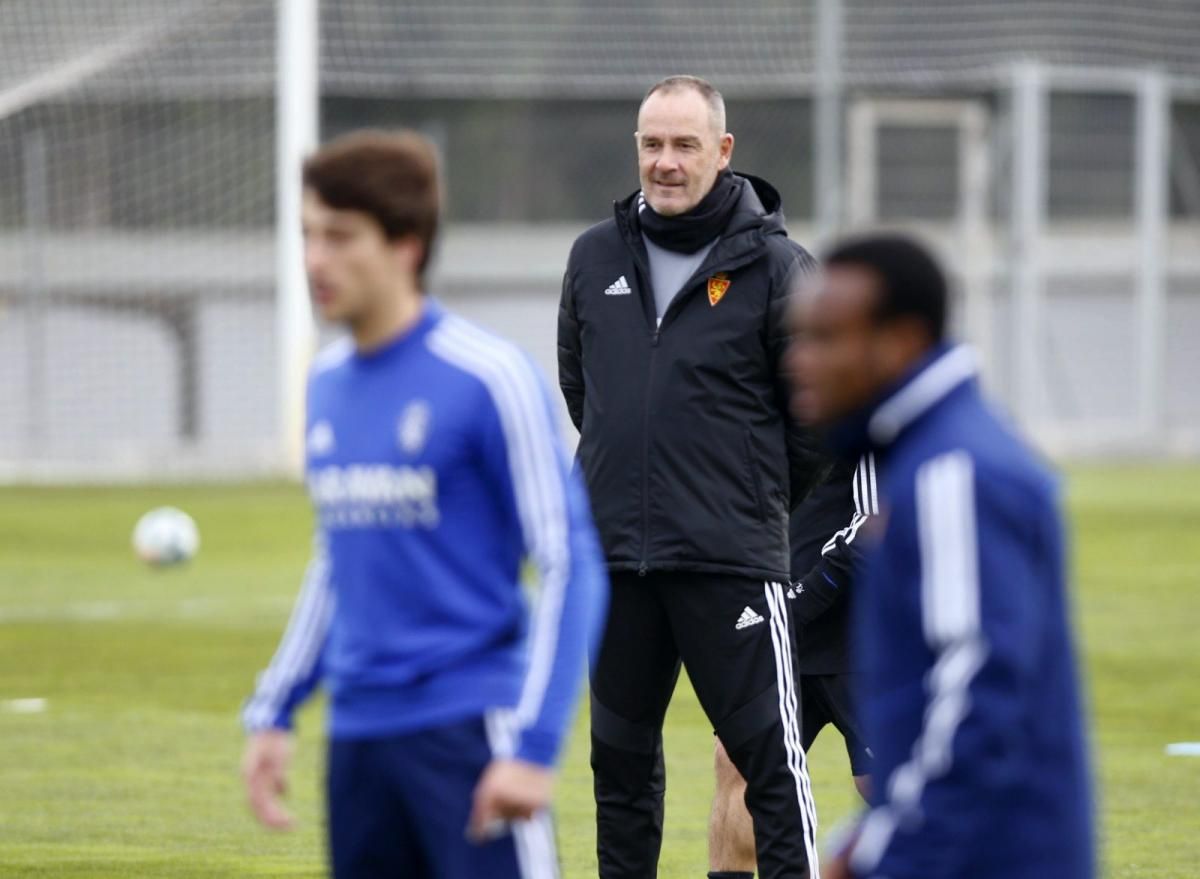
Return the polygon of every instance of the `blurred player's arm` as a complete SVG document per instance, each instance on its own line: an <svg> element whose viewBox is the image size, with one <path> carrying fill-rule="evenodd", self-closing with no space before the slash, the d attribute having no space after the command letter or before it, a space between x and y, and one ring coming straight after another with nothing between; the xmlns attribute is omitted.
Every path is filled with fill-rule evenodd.
<svg viewBox="0 0 1200 879"><path fill-rule="evenodd" d="M560 389L565 399L570 417L577 430L582 430L585 390L581 360L581 337L575 307L572 279L573 274L570 267L564 275L558 315L557 348Z"/></svg>
<svg viewBox="0 0 1200 879"><path fill-rule="evenodd" d="M313 556L307 568L301 589L280 644L267 669L259 675L254 693L242 709L242 721L248 737L242 763L242 773L250 806L257 818L266 826L282 830L292 825L291 818L279 802L286 789L286 775L291 756L291 734L294 710L314 691L319 679L321 658L327 638L334 600L329 588L329 566L323 540L317 535Z"/></svg>
<svg viewBox="0 0 1200 879"><path fill-rule="evenodd" d="M976 479L973 462L963 451L933 459L918 471L914 507L901 516L902 501L893 515L893 528L903 520L917 523L911 537L920 554L919 613L925 640L936 659L927 677L925 723L908 759L880 787L880 800L866 814L848 855L852 874L863 879L950 879L964 875L964 861L977 840L990 831L986 821L990 805L1005 798L1005 790L1023 771L1020 695L1025 683L1035 675L1036 651L1029 648L1039 617L1033 592L1021 585L1038 582L1030 546L1038 515L1036 508L1017 510L999 501L984 479Z"/></svg>
<svg viewBox="0 0 1200 879"><path fill-rule="evenodd" d="M509 375L512 394L494 400L498 409L488 423L484 457L497 485L508 487L518 514L526 556L536 569L539 593L533 607L525 682L511 722L501 721L493 732L502 743L498 756L487 769L476 790L470 832L480 839L497 820L526 818L549 804L553 768L572 718L583 679L589 645L597 644L607 598L607 576L582 483L571 473L547 393L531 364L524 364Z"/></svg>
<svg viewBox="0 0 1200 879"><path fill-rule="evenodd" d="M814 434L799 423L791 414L791 380L786 368L786 354L790 341L790 330L787 318L791 294L803 280L817 269L817 263L811 255L797 248L797 253L792 262L772 279L769 296L766 334L767 352L774 371L776 405L783 416L786 427L786 441L789 470L790 506L793 510L800 505L814 488L823 482L830 470L830 465Z"/></svg>
<svg viewBox="0 0 1200 879"><path fill-rule="evenodd" d="M852 489L854 509L851 519L844 527L831 536L822 549L822 554L811 570L802 574L795 586L797 596L790 606L793 617L799 624L810 624L837 604L847 599L851 587L853 571L860 565L863 554L862 543L859 535L871 516L878 514L874 454L868 453L860 459L852 477ZM845 484L838 479L838 484L830 484L832 503L844 502L844 495L835 492ZM825 485L813 491L810 501L817 500Z"/></svg>

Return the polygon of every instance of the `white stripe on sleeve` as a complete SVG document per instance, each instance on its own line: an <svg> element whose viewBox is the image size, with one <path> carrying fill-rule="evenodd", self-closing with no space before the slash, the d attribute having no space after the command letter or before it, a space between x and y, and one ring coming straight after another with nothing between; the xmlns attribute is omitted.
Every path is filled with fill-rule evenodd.
<svg viewBox="0 0 1200 879"><path fill-rule="evenodd" d="M860 466L865 466L868 474L868 482L870 497L870 506L867 512L874 515L879 515L879 503L876 473L876 462L874 452L868 452L863 456Z"/></svg>
<svg viewBox="0 0 1200 879"><path fill-rule="evenodd" d="M952 452L926 462L917 473L917 493L918 533L922 568L921 591L923 626L927 641L935 648L979 630L979 591L975 512L973 462L965 452Z"/></svg>
<svg viewBox="0 0 1200 879"><path fill-rule="evenodd" d="M861 527L868 519L869 515L878 514L878 504L875 474L874 454L869 452L861 457L854 473L852 483L855 511L849 524L831 536L822 548L822 556L836 550L839 538L849 544L853 543Z"/></svg>
<svg viewBox="0 0 1200 879"><path fill-rule="evenodd" d="M540 571L541 587L533 619L527 675L516 713L521 726L530 726L539 716L553 670L564 598L570 567L567 505L563 475L566 467L559 444L555 442L557 432L533 367L519 350L453 316L447 316L428 339L431 351L482 381L494 401L505 437L515 501L527 552Z"/></svg>
<svg viewBox="0 0 1200 879"><path fill-rule="evenodd" d="M318 538L315 542L314 554L306 570L301 589L279 646L267 669L259 676L255 692L243 710L243 723L249 729L263 729L272 725L294 689L311 675L318 659L332 618L334 600L329 585L329 561L322 541Z"/></svg>
<svg viewBox="0 0 1200 879"><path fill-rule="evenodd" d="M548 810L542 809L526 821L518 820L509 823L513 838L521 879L559 879L557 852L551 818ZM485 732L494 759L508 759L512 757L519 733L516 719L512 711L507 709L492 709L484 715Z"/></svg>
<svg viewBox="0 0 1200 879"><path fill-rule="evenodd" d="M913 747L911 759L897 768L886 782L888 800L868 814L852 852L851 865L857 873L871 874L883 856L895 832L920 811L920 800L928 784L951 771L954 737L970 709L970 685L987 658L987 645L980 626L980 588L973 463L967 452L955 450L924 463L916 474L916 513L921 565L922 626L926 642L938 655L927 681L928 700L922 730Z"/></svg>

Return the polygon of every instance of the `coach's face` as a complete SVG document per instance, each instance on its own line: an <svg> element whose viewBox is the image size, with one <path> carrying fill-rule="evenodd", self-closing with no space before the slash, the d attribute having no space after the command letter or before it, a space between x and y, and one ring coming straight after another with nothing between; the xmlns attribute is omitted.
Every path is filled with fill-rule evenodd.
<svg viewBox="0 0 1200 879"><path fill-rule="evenodd" d="M397 260L397 248L388 241L379 223L370 215L361 211L335 209L324 203L314 190L305 189L302 206L305 265L312 302L323 320L352 325L367 318L379 308L380 300L391 288L395 272L401 267Z"/></svg>
<svg viewBox="0 0 1200 879"><path fill-rule="evenodd" d="M863 266L831 266L795 295L790 316L792 337L787 356L788 370L792 380L792 409L798 420L811 425L827 425L871 403L889 383L889 328L875 320L878 278Z"/></svg>
<svg viewBox="0 0 1200 879"><path fill-rule="evenodd" d="M693 208L711 191L719 172L729 166L734 140L732 135L719 129L708 103L698 91L689 88L655 91L642 105L638 115L638 129L635 133L638 155L640 182L647 201L656 212L664 216L676 216Z"/></svg>

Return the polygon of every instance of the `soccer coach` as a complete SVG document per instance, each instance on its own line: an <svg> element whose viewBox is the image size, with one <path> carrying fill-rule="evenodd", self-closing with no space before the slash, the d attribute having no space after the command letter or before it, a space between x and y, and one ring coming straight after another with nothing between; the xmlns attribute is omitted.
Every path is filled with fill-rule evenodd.
<svg viewBox="0 0 1200 879"><path fill-rule="evenodd" d="M789 578L789 511L825 473L825 465L790 421L783 361L787 347L786 300L796 276L815 267L813 257L786 237L779 194L767 182L729 171L734 139L726 130L723 98L709 83L695 77L672 76L652 86L641 105L635 134L641 190L615 204L614 216L583 233L572 248L563 284L558 333L560 384L580 439L578 459L586 478L612 581L609 621L592 674L591 731L600 877L654 877L661 844L665 782L661 729L682 661L713 728L746 783L760 874L765 879L816 875L815 818L798 725L786 591Z"/></svg>
<svg viewBox="0 0 1200 879"><path fill-rule="evenodd" d="M830 443L850 461L871 450L879 461L882 526L856 585L853 638L867 738L875 754L871 803L850 846L825 870L825 879L1092 879L1094 868L1089 775L1067 604L1061 512L1055 482L1017 436L982 400L972 352L944 341L948 292L943 273L925 250L902 236L877 236L843 242L825 257L825 278L799 299L790 362L797 377L795 408L807 421L825 426Z"/></svg>

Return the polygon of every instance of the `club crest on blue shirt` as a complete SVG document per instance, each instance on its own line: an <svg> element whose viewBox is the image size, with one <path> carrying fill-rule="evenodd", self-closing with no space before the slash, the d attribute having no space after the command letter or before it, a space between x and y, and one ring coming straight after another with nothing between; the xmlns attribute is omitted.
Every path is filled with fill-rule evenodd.
<svg viewBox="0 0 1200 879"><path fill-rule="evenodd" d="M399 447L406 453L410 455L416 455L423 450L427 442L431 418L431 408L425 400L418 399L407 404L399 417L397 425L397 439Z"/></svg>
<svg viewBox="0 0 1200 879"><path fill-rule="evenodd" d="M313 456L323 456L332 452L336 444L333 429L329 422L324 419L315 423L308 432L307 441L309 454Z"/></svg>

